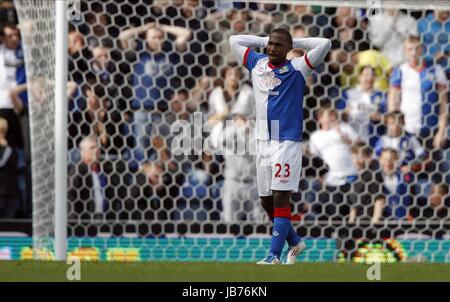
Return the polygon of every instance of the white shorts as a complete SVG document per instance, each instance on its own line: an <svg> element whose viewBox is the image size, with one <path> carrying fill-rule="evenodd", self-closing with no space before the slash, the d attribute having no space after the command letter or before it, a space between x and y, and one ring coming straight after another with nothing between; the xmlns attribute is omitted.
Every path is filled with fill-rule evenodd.
<svg viewBox="0 0 450 302"><path fill-rule="evenodd" d="M257 172L257 184L259 196L272 196L272 190L298 192L299 183L301 174L302 154L301 143L292 141L281 141L270 140L266 141L262 140L257 140L256 147L257 154L256 158Z"/></svg>

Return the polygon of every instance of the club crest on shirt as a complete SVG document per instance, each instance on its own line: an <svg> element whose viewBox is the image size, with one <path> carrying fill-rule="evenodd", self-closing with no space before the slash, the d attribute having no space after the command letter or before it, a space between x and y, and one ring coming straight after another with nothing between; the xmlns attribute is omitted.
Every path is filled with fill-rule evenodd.
<svg viewBox="0 0 450 302"><path fill-rule="evenodd" d="M289 70L288 66L285 66L279 69L279 73L282 74L288 72Z"/></svg>
<svg viewBox="0 0 450 302"><path fill-rule="evenodd" d="M275 89L277 86L281 84L281 80L280 79L276 77L274 72L271 72L271 73L265 76L258 79L260 83L259 86L264 89L271 90Z"/></svg>

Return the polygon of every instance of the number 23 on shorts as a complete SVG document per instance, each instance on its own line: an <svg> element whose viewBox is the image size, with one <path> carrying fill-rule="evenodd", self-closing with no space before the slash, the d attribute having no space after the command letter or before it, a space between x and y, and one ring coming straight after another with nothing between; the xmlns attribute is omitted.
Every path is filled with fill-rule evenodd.
<svg viewBox="0 0 450 302"><path fill-rule="evenodd" d="M286 178L290 176L290 166L289 164L285 164L283 165L279 163L277 163L276 165L275 163L275 168L276 172L274 176L274 177L279 178L283 177Z"/></svg>

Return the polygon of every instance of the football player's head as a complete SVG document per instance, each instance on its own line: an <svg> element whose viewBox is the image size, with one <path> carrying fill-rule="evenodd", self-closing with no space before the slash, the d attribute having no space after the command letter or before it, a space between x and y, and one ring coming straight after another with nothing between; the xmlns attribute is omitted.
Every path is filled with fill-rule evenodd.
<svg viewBox="0 0 450 302"><path fill-rule="evenodd" d="M410 36L405 40L404 45L405 56L408 63L412 65L418 65L421 56L423 51L422 46L420 40L420 38L414 36Z"/></svg>
<svg viewBox="0 0 450 302"><path fill-rule="evenodd" d="M364 143L365 142L358 141L351 147L352 155L352 159L355 166L360 170L361 170L367 167L371 160L373 156L373 149L369 146Z"/></svg>
<svg viewBox="0 0 450 302"><path fill-rule="evenodd" d="M153 27L148 30L146 34L146 40L147 46L150 50L155 52L157 53L161 51L163 42L164 42L164 32L163 30L159 28Z"/></svg>
<svg viewBox="0 0 450 302"><path fill-rule="evenodd" d="M430 204L433 206L438 207L445 206L444 200L449 197L448 196L449 192L449 188L446 184L442 183L436 183L432 185L430 193Z"/></svg>
<svg viewBox="0 0 450 302"><path fill-rule="evenodd" d="M80 154L82 162L88 165L90 165L98 161L100 157L100 149L98 141L96 136L95 135L91 135L82 139L79 145L80 150Z"/></svg>
<svg viewBox="0 0 450 302"><path fill-rule="evenodd" d="M239 88L239 82L242 78L243 76L239 67L237 63L236 62L232 62L221 70L221 76L223 80L224 78L224 87L226 88L230 88L236 90Z"/></svg>
<svg viewBox="0 0 450 302"><path fill-rule="evenodd" d="M318 115L318 119L320 126L321 130L329 130L337 126L339 121L339 117L338 113L334 108L328 107L324 107L319 110Z"/></svg>
<svg viewBox="0 0 450 302"><path fill-rule="evenodd" d="M394 149L388 148L386 148L382 150L379 160L381 169L383 173L387 175L391 175L395 173L398 167L398 152Z"/></svg>
<svg viewBox="0 0 450 302"><path fill-rule="evenodd" d="M286 59L288 52L293 48L292 43L292 37L290 33L286 30L282 28L277 28L272 31L270 35L267 47L267 51L269 56L269 62L274 65L278 65L283 63Z"/></svg>
<svg viewBox="0 0 450 302"><path fill-rule="evenodd" d="M389 113L388 113L385 118L385 123L387 127L387 132L388 136L393 137L397 137L401 136L403 132L404 123L404 116L402 112L398 111L394 111Z"/></svg>
<svg viewBox="0 0 450 302"><path fill-rule="evenodd" d="M375 70L372 66L368 65L364 65L366 66L361 67L359 75L359 83L364 90L373 88L375 80Z"/></svg>
<svg viewBox="0 0 450 302"><path fill-rule="evenodd" d="M0 39L5 46L6 48L10 49L15 50L19 47L20 43L20 31L15 24L11 23L5 23L0 30Z"/></svg>
<svg viewBox="0 0 450 302"><path fill-rule="evenodd" d="M450 15L450 12L447 10L439 10L435 11L435 13L436 16L438 21L444 23L442 22L446 22Z"/></svg>

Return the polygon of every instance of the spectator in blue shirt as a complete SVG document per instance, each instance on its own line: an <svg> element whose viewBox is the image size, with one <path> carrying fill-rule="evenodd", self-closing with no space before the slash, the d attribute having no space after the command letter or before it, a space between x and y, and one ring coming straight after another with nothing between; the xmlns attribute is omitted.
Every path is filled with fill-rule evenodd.
<svg viewBox="0 0 450 302"><path fill-rule="evenodd" d="M164 111L168 109L167 102L177 85L175 65L179 62L179 52L183 52L186 48L187 41L191 38L191 31L180 27L164 25L157 26L152 22L136 28L131 28L121 33L120 38L121 44L124 49L134 49L135 59L128 58L130 62L135 62L133 70L133 75L131 80L134 93L134 97L131 103L132 109L136 110L134 114L133 130L136 142L134 156L136 160L141 161L147 159L147 153L150 145L149 138L151 135L151 127L150 123L158 117L151 114L158 103L158 109ZM169 42L164 40L167 33L175 36L175 42L176 51L173 51ZM139 40L130 43L130 39L135 38L143 32L146 32L145 41Z"/></svg>
<svg viewBox="0 0 450 302"><path fill-rule="evenodd" d="M375 78L375 69L371 66L367 65L360 68L358 79L358 84L356 87L347 89L343 91L343 100L337 104L338 109L345 107L345 112L348 116L350 125L357 134L360 140L370 144L372 147L376 141L377 136L382 134L384 129L380 123L382 114L386 111L386 107L385 94L382 92L374 88Z"/></svg>
<svg viewBox="0 0 450 302"><path fill-rule="evenodd" d="M413 200L414 188L412 184L413 178L411 174L404 174L399 170L398 165L399 156L397 151L391 148L387 148L382 150L379 161L383 179L383 190L385 197L385 205L383 211L383 218L391 220L402 219L406 219L408 214L408 209L412 204Z"/></svg>

